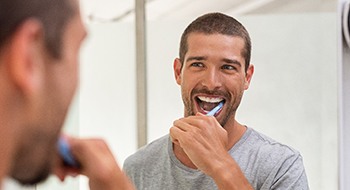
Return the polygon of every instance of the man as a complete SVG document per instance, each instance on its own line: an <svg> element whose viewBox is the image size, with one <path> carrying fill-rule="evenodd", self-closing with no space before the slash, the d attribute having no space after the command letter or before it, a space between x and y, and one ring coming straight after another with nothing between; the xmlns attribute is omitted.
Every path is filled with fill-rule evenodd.
<svg viewBox="0 0 350 190"><path fill-rule="evenodd" d="M54 172L63 180L66 175L73 174L82 174L89 177L89 184L91 189L132 189L132 185L128 181L126 176L122 173L105 142L98 139L91 139L81 140L67 137L73 155L80 165L79 169L63 166L62 162L57 153L57 143L66 114L77 86L78 70L78 53L86 32L82 22L79 10L78 0L0 0L0 144L0 181L9 176L24 184L35 184L46 178L50 173Z"/></svg>
<svg viewBox="0 0 350 190"><path fill-rule="evenodd" d="M302 190L309 189L303 165L302 158L298 152L288 146L283 145L236 121L235 116L244 91L248 89L255 68L250 64L251 46L250 37L244 26L232 17L219 13L211 13L199 17L187 27L181 37L180 50L180 57L174 61L174 72L176 81L181 87L182 97L184 104L184 117L174 121L169 134L147 145L131 156L124 163L124 169L138 189L211 189L232 190L255 189L267 190L274 189L284 190L289 189ZM224 105L212 116L206 116L211 111L220 104Z"/></svg>

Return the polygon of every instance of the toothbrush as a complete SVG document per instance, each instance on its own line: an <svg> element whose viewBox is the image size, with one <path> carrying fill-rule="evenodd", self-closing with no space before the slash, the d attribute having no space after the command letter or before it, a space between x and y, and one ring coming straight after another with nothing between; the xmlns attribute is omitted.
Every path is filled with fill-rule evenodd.
<svg viewBox="0 0 350 190"><path fill-rule="evenodd" d="M208 116L213 116L223 107L224 103L222 102L220 102L219 105L218 105L206 114Z"/></svg>
<svg viewBox="0 0 350 190"><path fill-rule="evenodd" d="M66 166L75 167L73 168L78 168L79 166L78 162L74 159L73 155L71 154L70 147L67 141L64 137L60 137L58 143L58 149L59 153L63 160L63 162Z"/></svg>

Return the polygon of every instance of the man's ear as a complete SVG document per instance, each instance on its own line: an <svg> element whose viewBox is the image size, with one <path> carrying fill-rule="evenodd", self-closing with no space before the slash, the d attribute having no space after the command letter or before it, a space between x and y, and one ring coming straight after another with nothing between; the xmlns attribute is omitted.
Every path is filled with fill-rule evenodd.
<svg viewBox="0 0 350 190"><path fill-rule="evenodd" d="M177 58L174 60L174 64L173 66L175 78L178 85L181 85L181 79L182 81L181 76L182 64L179 58Z"/></svg>
<svg viewBox="0 0 350 190"><path fill-rule="evenodd" d="M247 90L249 88L251 80L253 76L254 72L254 65L250 64L247 70L245 78L245 90Z"/></svg>
<svg viewBox="0 0 350 190"><path fill-rule="evenodd" d="M12 37L10 41L8 55L8 65L10 77L11 77L14 84L24 93L32 93L36 91L40 86L43 80L44 62L45 55L43 39L43 31L41 23L35 19L31 19L24 22L17 30Z"/></svg>

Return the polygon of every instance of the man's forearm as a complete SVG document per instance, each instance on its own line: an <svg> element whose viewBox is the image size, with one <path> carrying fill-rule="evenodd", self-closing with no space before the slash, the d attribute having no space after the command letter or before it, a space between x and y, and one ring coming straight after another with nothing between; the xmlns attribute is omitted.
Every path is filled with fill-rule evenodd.
<svg viewBox="0 0 350 190"><path fill-rule="evenodd" d="M213 167L213 171L210 175L213 179L220 190L253 190L253 188L250 184L248 180L246 178L238 165L235 160L231 157L230 158L226 158L221 161L224 161L220 163Z"/></svg>

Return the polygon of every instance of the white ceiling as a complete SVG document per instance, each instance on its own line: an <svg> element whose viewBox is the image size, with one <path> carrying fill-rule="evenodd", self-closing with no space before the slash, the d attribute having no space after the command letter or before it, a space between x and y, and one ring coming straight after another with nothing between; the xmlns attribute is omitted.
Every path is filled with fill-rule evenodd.
<svg viewBox="0 0 350 190"><path fill-rule="evenodd" d="M251 14L279 14L288 13L311 12L335 12L337 8L337 0L148 0L146 4L146 16L147 20L168 20L191 19L195 18L204 13L218 11L226 13L235 16ZM132 21L134 18L134 8L135 0L81 0L81 4L83 13L86 17L96 21L107 21L111 20L124 21Z"/></svg>

